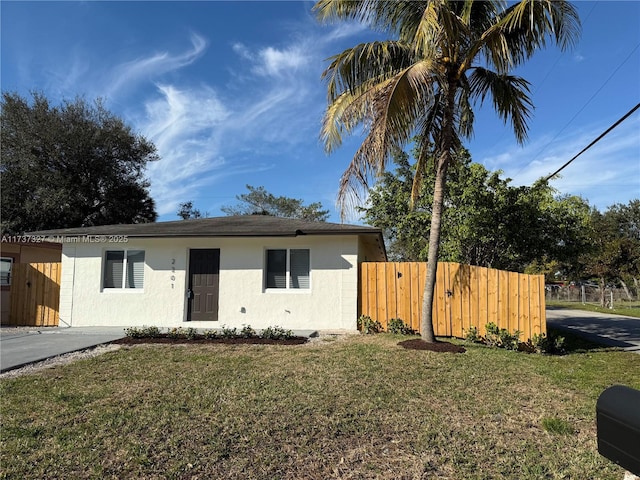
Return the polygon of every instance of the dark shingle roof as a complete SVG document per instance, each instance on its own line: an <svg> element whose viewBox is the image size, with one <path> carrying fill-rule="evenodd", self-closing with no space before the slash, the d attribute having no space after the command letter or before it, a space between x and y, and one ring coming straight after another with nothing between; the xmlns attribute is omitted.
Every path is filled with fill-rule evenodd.
<svg viewBox="0 0 640 480"><path fill-rule="evenodd" d="M260 215L248 215L246 216L232 216L150 223L112 225L46 230L28 233L29 235L50 236L112 235L124 235L132 237L215 237L278 236L355 234L376 235L382 236L382 231L378 228L365 226L309 221Z"/></svg>

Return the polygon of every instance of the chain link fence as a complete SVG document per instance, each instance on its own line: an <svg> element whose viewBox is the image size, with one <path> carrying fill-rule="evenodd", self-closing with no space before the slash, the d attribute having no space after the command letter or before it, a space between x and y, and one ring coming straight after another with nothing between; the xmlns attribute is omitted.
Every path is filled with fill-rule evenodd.
<svg viewBox="0 0 640 480"><path fill-rule="evenodd" d="M548 302L562 302L591 304L599 306L601 305L602 298L604 298L604 306L610 309L629 306L637 306L639 301L635 299L634 292L627 293L623 288L611 287L605 287L603 297L601 288L596 285L582 284L584 285L570 285L566 286L552 285L546 285L545 290L545 300Z"/></svg>

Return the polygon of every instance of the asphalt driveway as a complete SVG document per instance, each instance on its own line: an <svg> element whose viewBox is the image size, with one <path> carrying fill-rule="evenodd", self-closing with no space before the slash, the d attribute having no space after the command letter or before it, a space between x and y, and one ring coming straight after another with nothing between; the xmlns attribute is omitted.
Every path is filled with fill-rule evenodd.
<svg viewBox="0 0 640 480"><path fill-rule="evenodd" d="M546 313L547 317L547 326L566 330L601 344L618 347L640 354L640 318L560 308L547 307Z"/></svg>
<svg viewBox="0 0 640 480"><path fill-rule="evenodd" d="M64 354L86 349L110 342L125 336L124 327L71 327L21 328L3 327L0 330L0 372L12 370L22 366Z"/></svg>

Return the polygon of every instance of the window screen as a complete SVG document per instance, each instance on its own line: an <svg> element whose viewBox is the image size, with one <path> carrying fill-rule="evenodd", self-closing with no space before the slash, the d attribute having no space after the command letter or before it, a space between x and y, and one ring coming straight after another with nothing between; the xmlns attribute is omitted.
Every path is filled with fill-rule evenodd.
<svg viewBox="0 0 640 480"><path fill-rule="evenodd" d="M309 276L309 249L292 249L290 252L290 288L308 289L310 287Z"/></svg>
<svg viewBox="0 0 640 480"><path fill-rule="evenodd" d="M279 249L277 250L267 250L267 275L266 288L286 288L287 256L287 250L283 249Z"/></svg>
<svg viewBox="0 0 640 480"><path fill-rule="evenodd" d="M107 251L105 255L104 282L103 281L104 288L122 288L123 280L124 251Z"/></svg>
<svg viewBox="0 0 640 480"><path fill-rule="evenodd" d="M143 288L144 284L144 268L145 252L141 250L131 250L127 251L105 251L105 258L103 284L103 288Z"/></svg>
<svg viewBox="0 0 640 480"><path fill-rule="evenodd" d="M125 288L143 288L144 284L144 267L145 251L127 251L127 276Z"/></svg>
<svg viewBox="0 0 640 480"><path fill-rule="evenodd" d="M9 257L2 257L0 260L0 285L6 286L11 284L11 275L12 263L13 259Z"/></svg>
<svg viewBox="0 0 640 480"><path fill-rule="evenodd" d="M266 289L310 289L310 254L309 249L271 249L266 251Z"/></svg>

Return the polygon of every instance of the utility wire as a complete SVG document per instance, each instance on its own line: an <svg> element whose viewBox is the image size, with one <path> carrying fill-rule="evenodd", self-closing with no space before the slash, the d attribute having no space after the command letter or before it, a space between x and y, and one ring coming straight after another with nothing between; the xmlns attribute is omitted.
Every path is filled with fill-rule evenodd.
<svg viewBox="0 0 640 480"><path fill-rule="evenodd" d="M543 181L545 182L547 181L556 175L571 163L583 153L594 145L616 127L625 120L637 110L640 108L640 103L639 103L634 107L599 136L588 145L582 150L553 173L546 177Z"/></svg>
<svg viewBox="0 0 640 480"><path fill-rule="evenodd" d="M640 46L639 42L631 51L628 55L622 62L611 74L605 81L591 96L587 101L574 115L561 130L557 132L555 136L536 154L532 161L536 160L560 135L578 116L591 102L614 76L631 57L634 53Z"/></svg>

